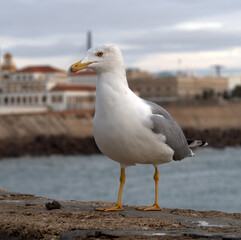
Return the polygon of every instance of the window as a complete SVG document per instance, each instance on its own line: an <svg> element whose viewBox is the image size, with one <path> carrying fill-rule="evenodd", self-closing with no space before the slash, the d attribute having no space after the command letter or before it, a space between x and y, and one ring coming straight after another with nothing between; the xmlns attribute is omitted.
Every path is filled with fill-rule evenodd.
<svg viewBox="0 0 241 240"><path fill-rule="evenodd" d="M23 84L22 86L22 90L25 91L26 89L26 84Z"/></svg>
<svg viewBox="0 0 241 240"><path fill-rule="evenodd" d="M51 98L51 102L54 103L56 102L56 100L55 96L52 96Z"/></svg>
<svg viewBox="0 0 241 240"><path fill-rule="evenodd" d="M63 100L62 96L58 96L58 102L62 102Z"/></svg>

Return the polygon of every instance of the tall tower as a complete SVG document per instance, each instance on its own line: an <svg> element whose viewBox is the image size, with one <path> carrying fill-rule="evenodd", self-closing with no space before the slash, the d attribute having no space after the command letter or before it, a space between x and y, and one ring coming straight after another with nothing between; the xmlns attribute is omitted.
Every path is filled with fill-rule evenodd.
<svg viewBox="0 0 241 240"><path fill-rule="evenodd" d="M3 63L1 67L2 72L3 76L4 79L8 79L9 78L11 73L16 71L16 68L12 60L12 55L10 53L6 53L3 58Z"/></svg>
<svg viewBox="0 0 241 240"><path fill-rule="evenodd" d="M91 48L92 46L92 35L91 31L88 31L87 34L87 50Z"/></svg>
<svg viewBox="0 0 241 240"><path fill-rule="evenodd" d="M10 53L6 53L3 57L3 64L1 66L1 70L0 75L1 73L0 80L0 86L4 80L6 80L10 79L12 73L16 71L16 68L12 60L12 55Z"/></svg>
<svg viewBox="0 0 241 240"><path fill-rule="evenodd" d="M223 65L217 64L215 65L213 65L212 68L214 68L215 74L216 77L220 77L221 75L221 69L225 68L224 67Z"/></svg>

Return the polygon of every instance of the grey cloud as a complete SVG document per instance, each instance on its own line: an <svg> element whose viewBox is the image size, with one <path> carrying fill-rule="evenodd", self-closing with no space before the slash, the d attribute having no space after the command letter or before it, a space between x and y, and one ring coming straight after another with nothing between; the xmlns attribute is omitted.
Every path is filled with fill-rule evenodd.
<svg viewBox="0 0 241 240"><path fill-rule="evenodd" d="M162 32L153 34L150 32L146 34L134 36L128 39L125 39L124 42L129 45L133 45L132 51L136 53L143 51L151 53L156 52L190 52L201 51L218 50L241 46L241 32L233 32L211 31L169 31L164 33ZM135 48L134 46L139 46L139 48Z"/></svg>
<svg viewBox="0 0 241 240"><path fill-rule="evenodd" d="M46 46L40 45L31 46L25 45L18 45L11 48L9 50L14 56L19 57L31 58L40 57L50 57L73 56L80 55L84 53L86 49L86 46L82 44L83 45L76 45L69 42L57 42L57 43L50 45Z"/></svg>
<svg viewBox="0 0 241 240"><path fill-rule="evenodd" d="M4 9L0 15L1 29L1 34L5 34L13 36L23 36L30 37L48 35L71 34L75 32L85 31L89 29L99 33L104 33L110 31L114 32L130 30L134 31L141 30L163 26L169 26L184 21L203 18L230 12L241 8L241 2L237 0L216 0L210 1L206 0L200 1L183 1L177 0L161 1L151 0L147 1L139 0L124 0L120 1L106 0L101 1L97 0L92 0L88 1L82 0L71 0L67 1L61 0L42 1L26 0L24 1L12 0L3 2L1 9Z"/></svg>
<svg viewBox="0 0 241 240"><path fill-rule="evenodd" d="M182 31L174 29L173 26L183 22L204 21L211 18L214 21L227 14L231 15L241 9L241 0L206 0L198 1L188 0L184 1L176 0L164 0L160 1L154 0L124 0L120 1L106 0L43 0L39 1L35 0L10 0L12 1L1 1L0 24L1 29L0 36L16 39L16 45L7 49L17 56L32 58L37 57L69 56L78 54L83 55L85 50L86 38L86 31L89 30L93 31L95 45L105 43L112 43L129 46L132 48L123 49L124 57L129 65L138 58L142 58L151 53L170 52L191 52L205 50L216 50L225 49L241 45L241 33L225 29L220 29L217 31ZM44 39L45 42L49 40L56 42L47 46L34 46L26 44L22 45L17 43L18 39L39 40Z"/></svg>

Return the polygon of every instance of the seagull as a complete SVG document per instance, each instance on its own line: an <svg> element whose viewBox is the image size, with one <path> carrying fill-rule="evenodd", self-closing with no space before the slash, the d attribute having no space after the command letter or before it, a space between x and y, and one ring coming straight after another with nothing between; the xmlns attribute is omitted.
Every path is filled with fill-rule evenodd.
<svg viewBox="0 0 241 240"><path fill-rule="evenodd" d="M190 148L207 145L207 143L199 140L187 140L180 127L170 114L160 106L154 103L142 99L132 92L128 85L122 53L116 45L105 45L95 48L89 49L82 60L70 66L69 72L74 73L87 68L94 70L97 74L95 114L93 124L94 139L101 152L111 159L120 164L120 184L118 198L116 205L112 207L104 208L98 208L95 210L104 211L123 211L123 206L121 201L124 184L126 179L125 168L129 166L133 166L137 164L151 164L155 167L155 172L153 177L155 182L155 201L152 206L136 208L139 210L148 211L158 211L162 210L158 201L158 188L159 178L158 165L167 163L173 160L177 161L194 155Z"/></svg>

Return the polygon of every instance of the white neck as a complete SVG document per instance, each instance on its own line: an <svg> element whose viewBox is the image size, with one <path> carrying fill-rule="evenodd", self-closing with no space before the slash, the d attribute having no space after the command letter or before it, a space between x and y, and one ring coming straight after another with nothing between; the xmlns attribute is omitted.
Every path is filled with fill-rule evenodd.
<svg viewBox="0 0 241 240"><path fill-rule="evenodd" d="M123 103L125 97L130 90L128 86L127 80L126 78L125 71L121 73L113 72L107 72L99 74L98 73L96 88L96 104L95 113L107 115L110 114L110 109L117 108L118 108L119 104ZM101 113L99 110L102 109Z"/></svg>
<svg viewBox="0 0 241 240"><path fill-rule="evenodd" d="M103 86L111 88L117 91L126 90L126 88L130 88L128 86L127 78L126 80L126 74L125 70L122 70L118 71L106 72L98 74L97 81L97 85L96 87L98 92Z"/></svg>

